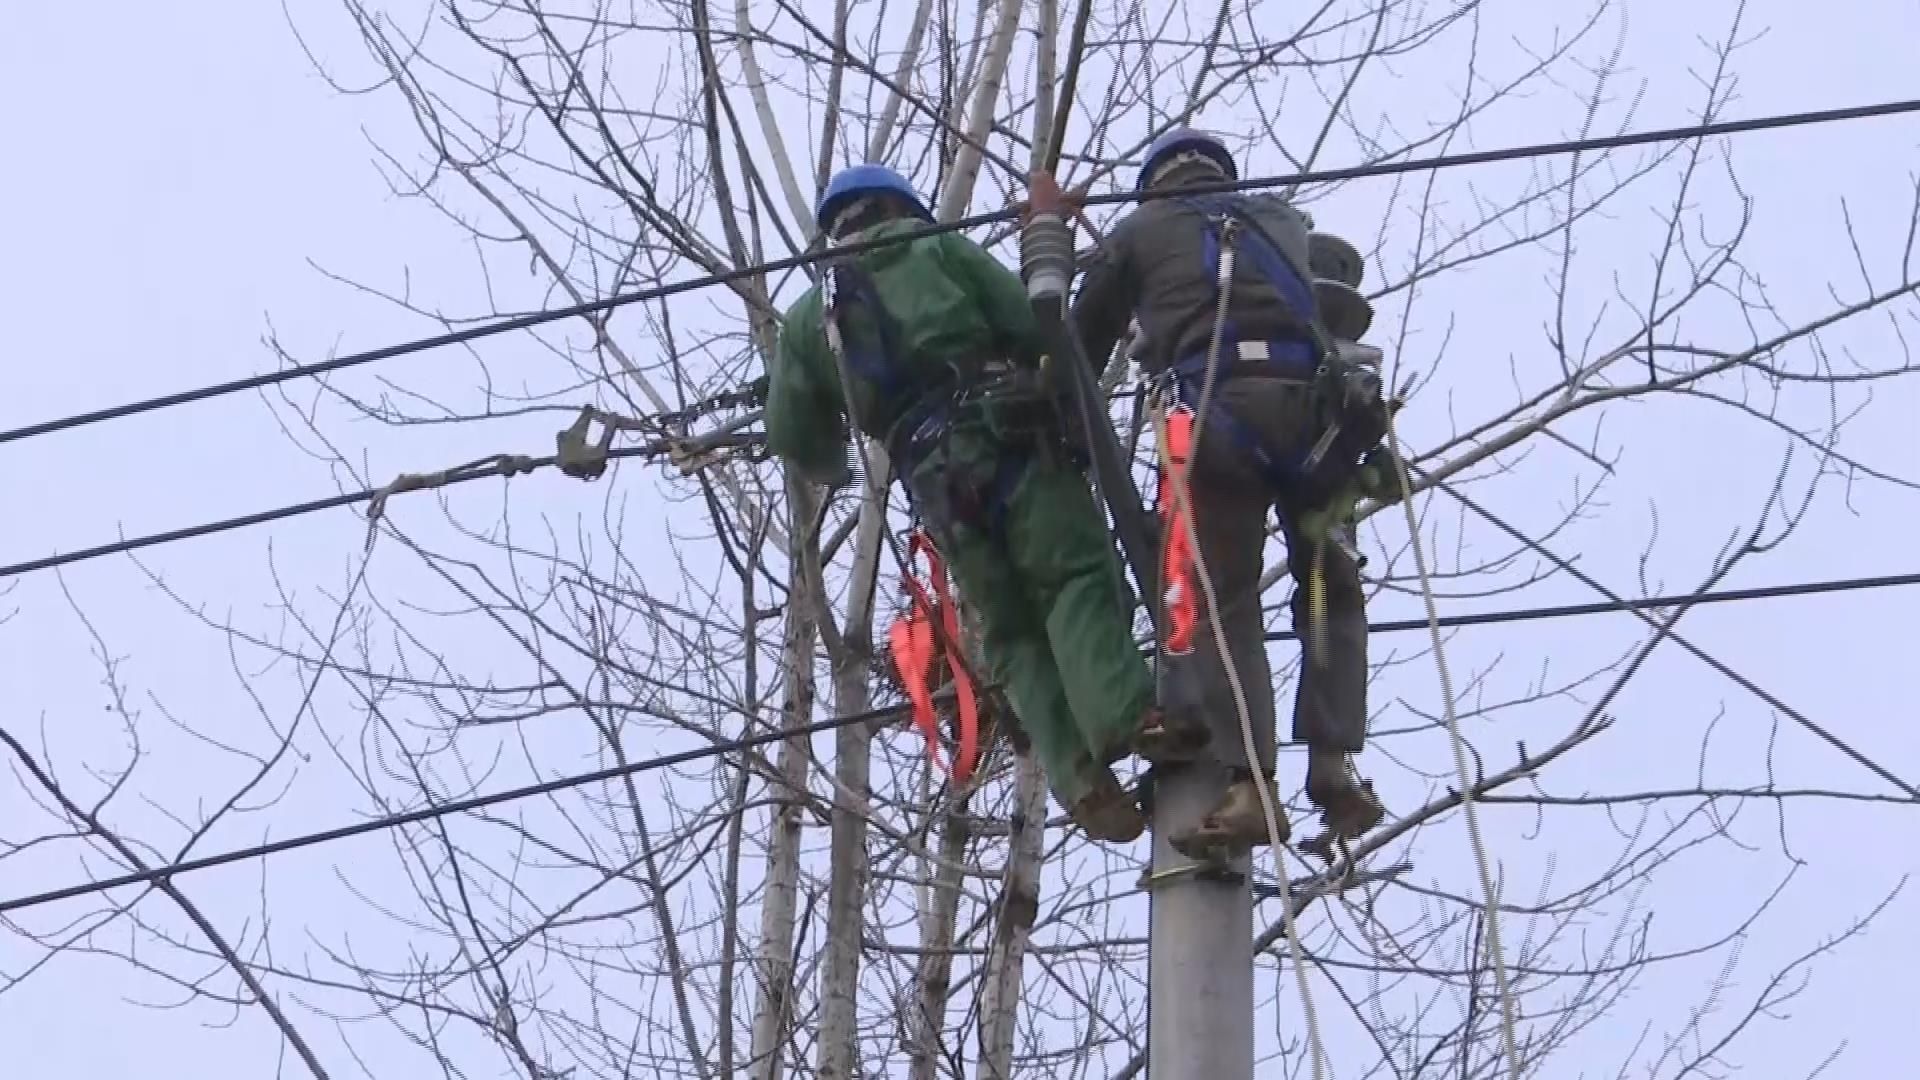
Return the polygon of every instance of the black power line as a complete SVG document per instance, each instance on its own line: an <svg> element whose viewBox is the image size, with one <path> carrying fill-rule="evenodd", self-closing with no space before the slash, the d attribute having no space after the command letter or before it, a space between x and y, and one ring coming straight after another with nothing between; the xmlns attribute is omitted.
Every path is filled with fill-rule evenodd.
<svg viewBox="0 0 1920 1080"><path fill-rule="evenodd" d="M408 342L83 413L0 432L0 444L360 366L365 364L470 341L810 265L832 255L857 254L898 243L1005 221L1017 216L1017 207L926 226L890 236L841 245L826 251L811 251L742 268L520 316ZM1920 112L1920 99L1693 125L1301 173L1192 188L1194 193L1241 191L1417 172L1499 162ZM1085 196L1087 205L1120 204L1146 197L1134 191Z"/></svg>
<svg viewBox="0 0 1920 1080"><path fill-rule="evenodd" d="M895 706L820 721L792 729L768 732L587 773L468 798L249 847L195 858L101 880L0 902L0 914L131 885L154 882L181 874L367 834L585 785L653 771L796 737L803 737L906 712L910 706Z"/></svg>
<svg viewBox="0 0 1920 1080"><path fill-rule="evenodd" d="M909 706L895 706L729 741L607 769L429 807L1 902L4 913L374 832L611 779L648 772L779 741L904 714ZM830 253L812 252L713 275L509 319L446 334L1 432L0 444L343 369L807 265ZM1224 192L1387 175L1891 115L1920 111L1920 99L1690 126L1250 180L1207 187ZM1920 573L1720 591L1698 594L1466 614L1439 618L1442 627L1481 625L1702 603L1773 598L1920 584ZM169 542L217 533L373 499L382 489L369 489L0 568L0 579ZM928 226L895 236L841 246L832 253L848 254L1006 220L1017 213L1011 209ZM1371 623L1374 633L1425 628L1427 619ZM1086 197L1087 205L1121 203L1140 198L1134 193ZM610 459L656 452L647 446L609 451ZM441 486L498 473L478 471L448 477ZM1267 635L1269 640L1287 640L1296 636L1285 631ZM553 464L554 458L543 458L532 465Z"/></svg>
<svg viewBox="0 0 1920 1080"><path fill-rule="evenodd" d="M1920 585L1920 572L1719 590L1708 592L1491 611L1439 617L1438 626L1445 628L1528 621L1628 611L1640 611L1686 605L1769 599ZM1369 633L1385 633L1427 629L1429 622L1424 618L1369 623ZM1266 633L1266 641L1298 640L1298 634L1289 630Z"/></svg>
<svg viewBox="0 0 1920 1080"><path fill-rule="evenodd" d="M202 537L369 501L388 489L371 488L196 525L98 545L70 552L45 556L0 568L0 580L58 567L174 542ZM508 475L505 469L490 464L485 467L454 473L427 486L441 488L485 477ZM652 445L608 449L606 457L616 459L658 454L658 448ZM514 471L533 471L556 463L557 455L519 460Z"/></svg>
<svg viewBox="0 0 1920 1080"><path fill-rule="evenodd" d="M851 725L906 715L911 705L897 705L819 721L789 730L768 732L587 773L455 801L254 846L219 853L0 902L0 914L131 885L149 883L185 873L326 843L585 785L658 770L773 743L791 737L805 737ZM1920 573L1778 585L1637 600L1509 610L1440 618L1441 626L1468 626L1624 611L1681 604L1753 600L1920 584ZM1376 633L1426 628L1426 619L1371 623L1368 629ZM1268 637L1289 638L1291 633Z"/></svg>
<svg viewBox="0 0 1920 1080"><path fill-rule="evenodd" d="M1455 167L1668 142L1920 112L1920 98L1858 106L1773 115L1587 138L1368 165L1186 187L1181 192L1197 194L1222 193L1445 169ZM1125 192L1087 196L1083 201L1088 205L1123 203L1143 197L1137 193Z"/></svg>

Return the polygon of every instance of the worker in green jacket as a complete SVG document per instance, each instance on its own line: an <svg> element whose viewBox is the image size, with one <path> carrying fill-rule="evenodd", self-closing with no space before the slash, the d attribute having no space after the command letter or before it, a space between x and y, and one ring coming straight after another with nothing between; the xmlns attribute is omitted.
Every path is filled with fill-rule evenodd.
<svg viewBox="0 0 1920 1080"><path fill-rule="evenodd" d="M769 449L813 482L836 486L849 480L849 427L882 441L920 516L977 616L987 678L1004 689L1045 770L1054 795L1089 835L1112 842L1129 842L1145 829L1145 819L1109 767L1132 752L1156 762L1191 755L1198 732L1170 725L1155 706L1152 674L1131 639L1130 601L1098 506L1063 440L1042 375L1042 342L1022 281L971 240L949 232L900 241L830 260L821 281L790 307L770 372L765 424ZM815 218L821 233L840 245L898 237L934 220L925 203L901 175L880 165L860 165L834 176L819 202Z"/></svg>

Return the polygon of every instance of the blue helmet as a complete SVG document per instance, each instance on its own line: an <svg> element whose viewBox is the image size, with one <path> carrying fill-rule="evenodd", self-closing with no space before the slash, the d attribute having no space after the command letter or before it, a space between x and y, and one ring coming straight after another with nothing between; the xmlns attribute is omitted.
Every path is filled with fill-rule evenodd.
<svg viewBox="0 0 1920 1080"><path fill-rule="evenodd" d="M1149 146L1141 166L1136 184L1136 191L1145 191L1156 171L1172 156L1185 152L1196 152L1206 156L1219 166L1230 180L1237 180L1239 175L1233 157L1223 142L1215 137L1195 129L1185 127L1172 129L1162 134Z"/></svg>
<svg viewBox="0 0 1920 1080"><path fill-rule="evenodd" d="M922 219L933 221L933 214L909 181L893 169L877 164L863 164L846 168L834 176L822 194L816 208L816 226L824 232L847 205L863 196L878 193L891 193L907 201Z"/></svg>

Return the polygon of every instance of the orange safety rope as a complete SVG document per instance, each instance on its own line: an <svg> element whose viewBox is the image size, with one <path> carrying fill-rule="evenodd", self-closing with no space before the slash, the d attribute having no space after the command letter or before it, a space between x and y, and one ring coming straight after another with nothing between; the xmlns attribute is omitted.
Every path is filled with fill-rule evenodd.
<svg viewBox="0 0 1920 1080"><path fill-rule="evenodd" d="M957 606L949 591L947 571L927 531L916 528L908 544L908 565L902 569L903 586L913 599L908 612L894 622L889 632L890 653L912 706L912 719L927 741L929 754L957 785L970 779L978 763L980 719L977 695L963 658L957 655L961 641ZM943 659L955 685L958 725L957 752L951 765L944 758L936 712L932 703L933 679ZM928 585L916 579L912 571L919 555L926 557Z"/></svg>
<svg viewBox="0 0 1920 1080"><path fill-rule="evenodd" d="M1165 425L1166 463L1160 466L1157 489L1157 500L1162 529L1164 560L1162 570L1163 599L1167 616L1164 650L1169 655L1185 655L1192 652L1199 619L1200 596L1195 576L1196 562L1188 530L1180 527L1176 513L1174 484L1184 479L1193 448L1194 417L1190 409L1180 405L1168 411ZM1178 471L1179 477L1170 476L1170 471Z"/></svg>

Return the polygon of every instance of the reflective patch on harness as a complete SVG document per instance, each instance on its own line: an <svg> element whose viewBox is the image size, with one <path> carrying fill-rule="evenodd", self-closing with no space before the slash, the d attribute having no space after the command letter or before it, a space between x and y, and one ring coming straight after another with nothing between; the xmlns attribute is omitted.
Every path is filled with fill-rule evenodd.
<svg viewBox="0 0 1920 1080"><path fill-rule="evenodd" d="M908 611L893 623L889 631L889 652L912 707L912 719L926 740L930 757L955 784L963 784L971 778L978 763L980 722L976 689L967 672L964 658L957 654L961 644L958 610L949 589L947 570L926 530L916 528L908 544L908 566L903 568L902 583L911 600ZM943 753L938 717L933 701L935 681L942 666L951 675L956 697L956 745L951 764ZM926 582L916 579L913 572L921 555L927 563Z"/></svg>
<svg viewBox="0 0 1920 1080"><path fill-rule="evenodd" d="M1189 535L1176 511L1172 471L1178 470L1184 473L1191 458L1193 446L1193 413L1184 406L1169 410L1165 427L1167 463L1161 465L1158 481L1157 499L1162 531L1164 556L1162 569L1163 601L1167 617L1164 651L1172 656L1192 653L1199 617L1199 595L1196 563Z"/></svg>

